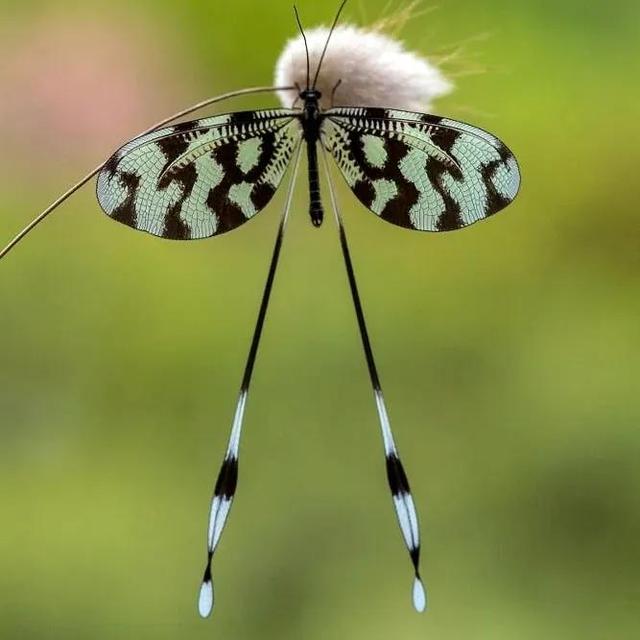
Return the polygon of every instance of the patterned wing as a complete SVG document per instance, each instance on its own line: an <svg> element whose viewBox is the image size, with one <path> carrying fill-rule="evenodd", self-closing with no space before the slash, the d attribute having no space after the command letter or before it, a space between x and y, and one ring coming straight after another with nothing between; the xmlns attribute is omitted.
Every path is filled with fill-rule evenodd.
<svg viewBox="0 0 640 640"><path fill-rule="evenodd" d="M385 220L403 227L425 231L446 231L462 228L487 217L506 207L516 196L520 182L520 173L515 157L501 141L485 131L453 120L425 114L376 108L336 108L324 112L321 133L322 144L332 154L351 189L364 205Z"/></svg>
<svg viewBox="0 0 640 640"><path fill-rule="evenodd" d="M131 227L165 238L185 240L203 238L226 232L242 224L267 205L281 181L293 152L301 137L301 127L295 113L287 110L265 110L233 113L185 123L156 131L133 140L117 151L105 165L98 177L97 196L101 207L112 218Z"/></svg>

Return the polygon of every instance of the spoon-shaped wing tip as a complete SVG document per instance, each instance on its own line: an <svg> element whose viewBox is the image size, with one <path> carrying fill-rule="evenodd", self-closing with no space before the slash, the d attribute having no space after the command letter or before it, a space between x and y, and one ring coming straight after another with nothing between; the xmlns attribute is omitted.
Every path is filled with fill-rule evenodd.
<svg viewBox="0 0 640 640"><path fill-rule="evenodd" d="M199 595L198 606L199 613L202 618L206 618L210 616L213 608L213 587L211 579L202 582Z"/></svg>
<svg viewBox="0 0 640 640"><path fill-rule="evenodd" d="M416 577L413 584L413 591L412 595L414 608L420 613L424 611L426 607L426 596L424 588L420 578Z"/></svg>

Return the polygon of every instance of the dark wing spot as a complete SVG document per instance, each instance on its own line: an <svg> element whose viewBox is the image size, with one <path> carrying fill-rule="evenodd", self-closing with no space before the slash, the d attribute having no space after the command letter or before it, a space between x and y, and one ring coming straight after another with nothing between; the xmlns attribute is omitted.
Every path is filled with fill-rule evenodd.
<svg viewBox="0 0 640 640"><path fill-rule="evenodd" d="M188 141L182 134L174 135L176 134L160 138L155 142L168 160L173 161L188 149Z"/></svg>
<svg viewBox="0 0 640 640"><path fill-rule="evenodd" d="M238 460L234 457L229 457L224 460L217 479L214 491L214 496L223 496L228 500L234 496L237 485L238 471Z"/></svg>
<svg viewBox="0 0 640 640"><path fill-rule="evenodd" d="M427 124L432 125L439 125L442 121L442 117L429 114L421 114L420 121Z"/></svg>
<svg viewBox="0 0 640 640"><path fill-rule="evenodd" d="M362 202L364 206L370 209L375 201L375 191L371 181L366 178L363 180L358 180L354 186L353 190L358 199Z"/></svg>
<svg viewBox="0 0 640 640"><path fill-rule="evenodd" d="M393 496L397 496L410 493L410 488L402 463L395 453L392 453L386 456L386 466L388 482Z"/></svg>
<svg viewBox="0 0 640 640"><path fill-rule="evenodd" d="M498 140L496 140L496 144L493 146L499 155L502 162L506 164L508 161L514 157L510 150L501 142Z"/></svg>
<svg viewBox="0 0 640 640"><path fill-rule="evenodd" d="M235 140L218 146L212 153L213 159L223 167L223 177L220 183L211 189L206 201L207 206L217 215L218 223L217 234L226 232L245 222L247 218L236 204L228 199L228 194L231 186L243 180L243 175L237 164L238 144Z"/></svg>
<svg viewBox="0 0 640 640"><path fill-rule="evenodd" d="M275 191L274 187L270 184L265 182L260 182L255 185L251 193L251 199L257 211L263 209L271 199Z"/></svg>
<svg viewBox="0 0 640 640"><path fill-rule="evenodd" d="M368 107L365 109L363 109L364 113L367 118L382 119L389 118L389 110L384 108L376 107Z"/></svg>
<svg viewBox="0 0 640 640"><path fill-rule="evenodd" d="M450 163L446 163L433 156L429 156L426 161L425 168L428 177L433 189L441 196L445 206L444 212L440 214L436 224L437 231L445 231L456 230L464 226L464 222L461 217L461 211L458 202L454 200L445 186L443 179L445 175L452 175Z"/></svg>
<svg viewBox="0 0 640 640"><path fill-rule="evenodd" d="M431 132L430 137L432 142L438 147L444 151L447 155L451 155L451 151L453 146L460 136L461 134L451 128L445 127L435 127Z"/></svg>
<svg viewBox="0 0 640 640"><path fill-rule="evenodd" d="M502 165L501 161L495 160L482 167L481 173L483 181L487 189L487 206L486 215L489 216L499 211L507 206L512 201L497 191L494 183L494 179L498 168Z"/></svg>
<svg viewBox="0 0 640 640"><path fill-rule="evenodd" d="M116 152L108 159L103 168L103 171L107 171L111 180L116 173L117 167L120 161L119 152Z"/></svg>
<svg viewBox="0 0 640 640"><path fill-rule="evenodd" d="M192 192L197 179L197 172L194 164L190 163L182 167L167 172L160 181L158 185L159 189L166 189L171 183L178 182L181 186L182 190L179 199L166 211L163 237L174 239L186 240L191 238L191 232L189 226L182 220L181 216L183 205Z"/></svg>
<svg viewBox="0 0 640 640"><path fill-rule="evenodd" d="M187 224L180 218L181 205L177 204L173 204L167 211L165 218L165 222L162 236L166 238L181 240L187 240L191 239L191 231Z"/></svg>
<svg viewBox="0 0 640 640"><path fill-rule="evenodd" d="M118 179L123 187L127 190L127 194L125 200L111 213L111 217L116 220L131 227L135 227L136 220L135 205L135 201L140 182L140 176L129 172L118 173L115 179Z"/></svg>
<svg viewBox="0 0 640 640"><path fill-rule="evenodd" d="M193 121L189 121L177 124L173 126L173 133L186 133L190 132L194 129L198 128L200 122L198 119Z"/></svg>
<svg viewBox="0 0 640 640"><path fill-rule="evenodd" d="M239 126L244 125L248 123L254 122L257 120L255 111L244 111L242 112L237 112L230 114L229 125L235 125Z"/></svg>
<svg viewBox="0 0 640 640"><path fill-rule="evenodd" d="M189 143L187 139L182 135L173 135L168 137L159 139L155 143L162 152L166 159L165 165L162 167L161 175L163 175L169 166L188 149Z"/></svg>
<svg viewBox="0 0 640 640"><path fill-rule="evenodd" d="M222 234L234 229L248 220L240 208L234 203L226 198L226 192L223 198L220 198L218 187L211 189L207 198L206 203L210 210L216 214L218 223L216 234Z"/></svg>

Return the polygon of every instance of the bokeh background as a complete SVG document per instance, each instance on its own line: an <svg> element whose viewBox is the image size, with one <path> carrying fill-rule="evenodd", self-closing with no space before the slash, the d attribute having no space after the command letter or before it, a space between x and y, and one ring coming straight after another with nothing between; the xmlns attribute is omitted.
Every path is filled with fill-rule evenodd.
<svg viewBox="0 0 640 640"><path fill-rule="evenodd" d="M537 2L519 0L459 1L427 6L401 32L409 46L441 62L458 89L437 105L437 112L475 123L499 134L519 157L525 183L516 203L492 220L450 235L419 234L384 224L341 191L359 281L393 424L421 516L430 611L419 617L410 605L411 572L387 491L377 421L334 227L311 228L302 181L270 308L246 417L237 501L215 562L217 609L208 623L197 619L196 597L204 559L205 530L211 488L224 448L283 196L241 231L208 241L180 245L134 232L103 217L88 186L0 264L0 637L27 639L301 638L566 639L637 638L639 633L640 499L639 277L640 123L638 116L640 5L633 0ZM0 2L0 239L7 240L36 213L129 137L163 117L209 95L270 82L279 48L296 32L290 1L7 2ZM383 0L351 0L346 19L365 24L400 6ZM330 22L335 4L299 0L306 25ZM273 104L269 97L227 103L225 110Z"/></svg>

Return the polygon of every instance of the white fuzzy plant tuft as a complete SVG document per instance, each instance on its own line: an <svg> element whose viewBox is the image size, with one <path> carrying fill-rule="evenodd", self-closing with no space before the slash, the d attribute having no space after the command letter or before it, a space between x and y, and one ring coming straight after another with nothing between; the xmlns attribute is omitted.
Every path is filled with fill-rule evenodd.
<svg viewBox="0 0 640 640"><path fill-rule="evenodd" d="M436 66L414 53L407 50L401 42L375 30L369 30L349 25L342 25L334 30L318 79L317 88L322 94L321 107L325 109L334 106L374 106L419 111L429 111L433 100L450 92L453 86ZM306 85L306 58L303 37L300 35L288 41L276 64L275 77L275 86L300 86L303 90ZM310 61L312 82L329 30L323 26L306 31ZM297 90L279 91L279 97L284 107L291 108L297 97ZM331 100L332 89L341 81L332 106Z"/></svg>

